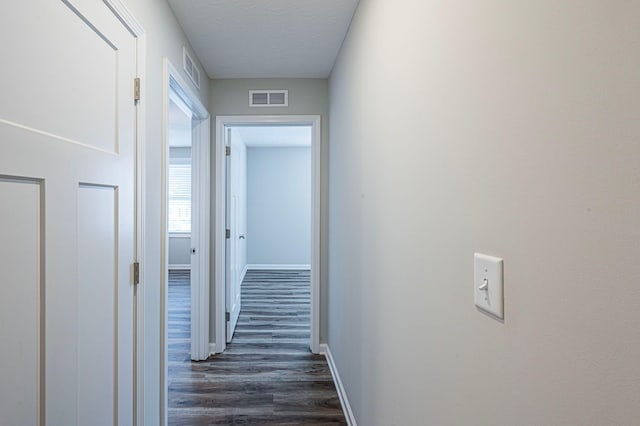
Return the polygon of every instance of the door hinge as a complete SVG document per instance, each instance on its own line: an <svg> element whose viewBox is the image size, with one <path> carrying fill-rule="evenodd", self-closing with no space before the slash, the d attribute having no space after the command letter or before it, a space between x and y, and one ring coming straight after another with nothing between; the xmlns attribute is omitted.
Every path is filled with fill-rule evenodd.
<svg viewBox="0 0 640 426"><path fill-rule="evenodd" d="M225 237L226 239L230 239L230 229L226 229L225 232Z"/></svg>
<svg viewBox="0 0 640 426"><path fill-rule="evenodd" d="M225 154L226 156L230 156L231 154L231 148L230 146L226 146L225 149Z"/></svg>
<svg viewBox="0 0 640 426"><path fill-rule="evenodd" d="M141 97L140 90L141 92L140 85L140 78L135 78L134 81L134 101L136 104L139 100L140 102Z"/></svg>
<svg viewBox="0 0 640 426"><path fill-rule="evenodd" d="M133 265L133 279L134 285L138 285L140 281L140 266L139 262L134 262Z"/></svg>
<svg viewBox="0 0 640 426"><path fill-rule="evenodd" d="M226 321L230 321L230 312L226 312L225 315Z"/></svg>

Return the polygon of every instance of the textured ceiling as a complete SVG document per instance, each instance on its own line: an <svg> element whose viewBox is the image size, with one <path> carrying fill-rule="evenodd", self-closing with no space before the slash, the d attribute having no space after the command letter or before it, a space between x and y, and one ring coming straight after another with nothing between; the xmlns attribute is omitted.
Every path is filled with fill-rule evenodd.
<svg viewBox="0 0 640 426"><path fill-rule="evenodd" d="M168 0L206 72L212 78L328 78L356 7L359 0Z"/></svg>
<svg viewBox="0 0 640 426"><path fill-rule="evenodd" d="M294 147L311 146L311 126L235 126L234 128L237 132L245 145L248 147Z"/></svg>

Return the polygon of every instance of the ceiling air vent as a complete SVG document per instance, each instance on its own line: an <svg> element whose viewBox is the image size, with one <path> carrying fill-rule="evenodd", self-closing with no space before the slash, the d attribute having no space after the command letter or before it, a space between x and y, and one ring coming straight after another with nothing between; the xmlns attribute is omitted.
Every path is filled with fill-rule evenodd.
<svg viewBox="0 0 640 426"><path fill-rule="evenodd" d="M197 88L200 88L200 73L197 67L188 53L185 47L183 47L183 66L186 73L190 78Z"/></svg>
<svg viewBox="0 0 640 426"><path fill-rule="evenodd" d="M279 107L288 106L288 90L249 90L249 103L250 107Z"/></svg>

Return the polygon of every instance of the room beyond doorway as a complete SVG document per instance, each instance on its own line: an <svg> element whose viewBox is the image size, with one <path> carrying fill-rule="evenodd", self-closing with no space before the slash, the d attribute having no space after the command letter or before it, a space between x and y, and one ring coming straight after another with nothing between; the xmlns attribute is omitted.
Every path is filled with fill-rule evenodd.
<svg viewBox="0 0 640 426"><path fill-rule="evenodd" d="M267 126L226 126L225 138L226 154L226 276L226 342L231 343L242 305L241 285L248 270L311 270L311 125L290 126L271 125Z"/></svg>
<svg viewBox="0 0 640 426"><path fill-rule="evenodd" d="M318 352L319 300L319 168L320 116L243 116L239 117L216 117L216 234L215 325L215 353L222 353L231 339L241 311L241 284L248 271L255 270L309 271L310 305L310 329L308 347L314 352Z"/></svg>

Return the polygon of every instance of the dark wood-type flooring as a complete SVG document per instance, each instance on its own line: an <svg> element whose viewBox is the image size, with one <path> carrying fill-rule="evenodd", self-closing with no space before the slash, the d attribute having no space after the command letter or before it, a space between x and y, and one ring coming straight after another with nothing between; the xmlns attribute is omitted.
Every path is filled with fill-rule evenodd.
<svg viewBox="0 0 640 426"><path fill-rule="evenodd" d="M258 424L262 425L347 424L324 356L312 354L309 350L310 292L308 271L248 271L242 286L242 308L234 337L225 352L202 362L190 362L189 271L169 271L169 380L168 407L169 425Z"/></svg>

